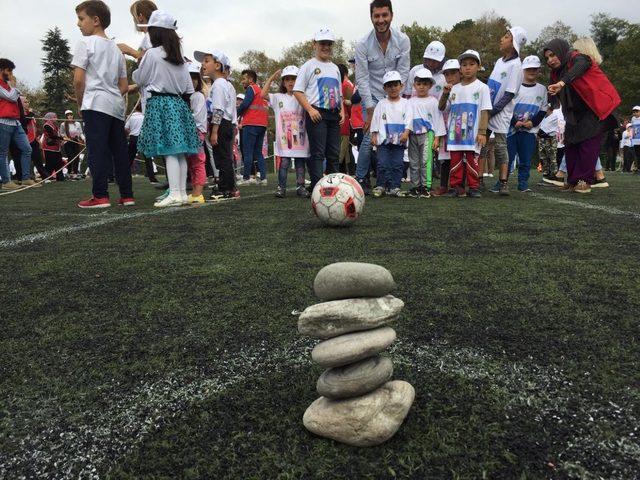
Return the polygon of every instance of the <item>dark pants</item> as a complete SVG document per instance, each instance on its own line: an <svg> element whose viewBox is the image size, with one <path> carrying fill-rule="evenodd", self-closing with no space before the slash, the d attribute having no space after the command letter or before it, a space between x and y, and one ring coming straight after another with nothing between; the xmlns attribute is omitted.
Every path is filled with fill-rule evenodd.
<svg viewBox="0 0 640 480"><path fill-rule="evenodd" d="M310 188L313 189L322 176L323 170L323 164L326 158L328 173L337 173L339 169L340 137L340 116L338 110L333 110L317 109L322 116L322 120L317 123L313 122L307 112L306 117L306 128L309 140L310 150L310 156L307 161L307 165L311 182Z"/></svg>
<svg viewBox="0 0 640 480"><path fill-rule="evenodd" d="M80 147L77 143L69 142L64 143L64 152L67 158L67 162L72 162L74 159L73 163L69 163L68 168L68 173L74 175L78 173L80 160L77 157L80 151Z"/></svg>
<svg viewBox="0 0 640 480"><path fill-rule="evenodd" d="M41 178L44 179L48 177L49 175L48 171L44 168L44 161L42 157L42 152L39 144L36 139L31 143L32 151L32 162Z"/></svg>
<svg viewBox="0 0 640 480"><path fill-rule="evenodd" d="M636 165L637 170L640 172L640 145L635 145L633 148L634 153L634 157Z"/></svg>
<svg viewBox="0 0 640 480"><path fill-rule="evenodd" d="M606 169L604 170L615 171L616 169L617 158L619 146L618 144L607 144L605 145L606 163L604 167Z"/></svg>
<svg viewBox="0 0 640 480"><path fill-rule="evenodd" d="M248 180L252 171L253 161L257 162L257 166L260 173L261 180L267 179L265 160L262 151L264 139L266 132L266 127L249 125L243 127L241 131L242 140L242 152L244 168L243 173L244 180Z"/></svg>
<svg viewBox="0 0 640 480"><path fill-rule="evenodd" d="M450 166L451 163L450 160L442 160L441 165L441 171L440 186L444 188L449 188Z"/></svg>
<svg viewBox="0 0 640 480"><path fill-rule="evenodd" d="M90 110L83 110L82 114L85 121L85 129L89 168L91 172L93 185L92 191L94 198L108 198L108 177L114 172L122 198L129 198L133 197L131 172L129 164L127 141L123 121L104 113Z"/></svg>
<svg viewBox="0 0 640 480"><path fill-rule="evenodd" d="M571 185L575 185L580 181L584 181L589 185L593 184L595 176L595 167L600 153L601 139L602 135L599 134L591 138L576 144L566 146L565 150L568 179L567 183Z"/></svg>
<svg viewBox="0 0 640 480"><path fill-rule="evenodd" d="M631 167L633 163L634 159L634 155L633 148L628 146L624 146L626 147L623 147L623 160L622 171L625 172L631 172Z"/></svg>
<svg viewBox="0 0 640 480"><path fill-rule="evenodd" d="M56 181L64 181L62 154L63 153L56 151L50 151L44 150L46 168L50 173L56 172Z"/></svg>
<svg viewBox="0 0 640 480"><path fill-rule="evenodd" d="M403 176L404 158L404 147L396 145L385 145L379 145L377 149L378 155L378 169L377 186L385 188L387 190L397 189L401 188L401 184Z"/></svg>
<svg viewBox="0 0 640 480"><path fill-rule="evenodd" d="M219 190L223 193L231 192L235 190L235 176L233 166L233 133L234 129L232 123L227 120L223 119L218 130L218 141L217 145L213 146L213 154L215 162L219 169Z"/></svg>

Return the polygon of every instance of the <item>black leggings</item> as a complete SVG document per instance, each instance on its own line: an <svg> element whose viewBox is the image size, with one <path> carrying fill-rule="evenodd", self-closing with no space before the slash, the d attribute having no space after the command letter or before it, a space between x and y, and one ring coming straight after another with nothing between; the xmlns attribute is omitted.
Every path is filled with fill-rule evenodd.
<svg viewBox="0 0 640 480"><path fill-rule="evenodd" d="M52 173L56 170L56 181L64 181L62 154L61 152L50 151L44 150L45 157L46 169Z"/></svg>

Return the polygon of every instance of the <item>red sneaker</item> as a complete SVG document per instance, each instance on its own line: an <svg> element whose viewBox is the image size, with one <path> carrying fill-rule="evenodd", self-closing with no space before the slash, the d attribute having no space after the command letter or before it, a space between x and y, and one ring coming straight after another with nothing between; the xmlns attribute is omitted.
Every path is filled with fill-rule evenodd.
<svg viewBox="0 0 640 480"><path fill-rule="evenodd" d="M135 199L131 197L128 197L124 198L120 198L118 202L118 205L121 206L135 206Z"/></svg>
<svg viewBox="0 0 640 480"><path fill-rule="evenodd" d="M81 201L76 205L80 208L86 209L103 208L107 208L111 206L109 198L99 198L91 197L90 199Z"/></svg>

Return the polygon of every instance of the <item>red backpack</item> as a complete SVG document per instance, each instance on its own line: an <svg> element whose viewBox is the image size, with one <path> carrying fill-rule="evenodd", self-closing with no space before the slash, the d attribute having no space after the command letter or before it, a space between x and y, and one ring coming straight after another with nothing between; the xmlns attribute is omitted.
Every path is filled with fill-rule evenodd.
<svg viewBox="0 0 640 480"><path fill-rule="evenodd" d="M593 112L598 116L600 120L605 120L621 103L621 98L615 87L601 69L598 64L592 61L592 65L586 73L573 81L571 85ZM581 54L577 51L572 51L570 60L567 65L569 70L573 67L575 58ZM552 72L552 80L555 82L559 81L555 72Z"/></svg>

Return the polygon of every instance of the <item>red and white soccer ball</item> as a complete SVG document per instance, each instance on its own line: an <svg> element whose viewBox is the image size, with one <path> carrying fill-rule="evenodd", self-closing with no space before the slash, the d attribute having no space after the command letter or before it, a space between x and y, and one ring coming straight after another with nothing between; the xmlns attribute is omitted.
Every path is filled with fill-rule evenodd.
<svg viewBox="0 0 640 480"><path fill-rule="evenodd" d="M364 192L357 180L348 175L340 173L335 173L324 177L317 183L311 195L312 207L316 216L327 226L344 227L352 225L362 213L365 202L365 197Z"/></svg>

